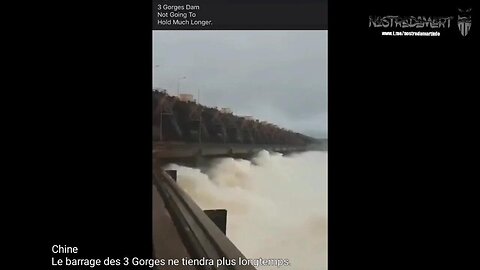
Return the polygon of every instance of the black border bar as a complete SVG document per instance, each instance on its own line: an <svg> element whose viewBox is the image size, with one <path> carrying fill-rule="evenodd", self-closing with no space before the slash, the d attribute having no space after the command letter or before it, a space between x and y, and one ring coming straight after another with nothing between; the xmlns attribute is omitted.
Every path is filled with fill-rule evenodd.
<svg viewBox="0 0 480 270"><path fill-rule="evenodd" d="M183 0L152 0L152 30L328 30L327 15L328 7L327 0L247 0L191 0L187 1ZM198 5L201 9L194 12L197 14L194 20L211 20L213 24L204 26L198 25L173 25L159 24L159 19L174 19L172 18L160 18L158 15L158 4L162 5L175 6ZM166 10L162 8L162 12L170 13L173 10ZM182 12L188 12L187 9Z"/></svg>

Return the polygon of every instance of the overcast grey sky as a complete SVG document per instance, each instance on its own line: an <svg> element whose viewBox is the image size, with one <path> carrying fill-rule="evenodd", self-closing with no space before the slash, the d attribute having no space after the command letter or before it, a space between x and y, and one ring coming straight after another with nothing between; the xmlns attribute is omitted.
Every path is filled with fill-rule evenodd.
<svg viewBox="0 0 480 270"><path fill-rule="evenodd" d="M180 79L180 92L192 94L197 98L197 93L200 89L200 103L212 107L227 107L232 109L234 114L252 116L260 120L264 120L295 131L319 138L327 138L327 31L154 31L153 38L154 42L153 47L153 87L167 89L170 94L176 95L178 79L186 75L186 79Z"/></svg>

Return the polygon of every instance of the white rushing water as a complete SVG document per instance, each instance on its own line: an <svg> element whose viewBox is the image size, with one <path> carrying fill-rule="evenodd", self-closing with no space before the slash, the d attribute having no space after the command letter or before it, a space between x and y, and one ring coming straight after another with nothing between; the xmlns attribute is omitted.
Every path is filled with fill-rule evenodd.
<svg viewBox="0 0 480 270"><path fill-rule="evenodd" d="M167 167L178 171L178 183L202 209L227 209L227 236L242 252L248 258L288 258L291 265L280 269L303 270L320 270L327 269L327 152L308 152L287 156L262 151L251 161L239 159L225 158L216 160L204 174L199 169L185 167L173 164ZM257 269L279 269L273 265L268 267L257 267Z"/></svg>

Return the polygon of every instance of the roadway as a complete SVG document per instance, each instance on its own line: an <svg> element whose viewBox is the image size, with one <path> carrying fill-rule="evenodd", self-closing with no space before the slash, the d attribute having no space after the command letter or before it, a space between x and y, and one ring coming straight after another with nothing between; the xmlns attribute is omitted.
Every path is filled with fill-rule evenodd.
<svg viewBox="0 0 480 270"><path fill-rule="evenodd" d="M152 153L156 159L169 158L182 158L200 156L224 156L245 155L254 154L262 150L284 153L302 151L308 150L306 146L277 145L259 144L232 144L228 143L224 144L208 143L163 143L155 142L153 144Z"/></svg>
<svg viewBox="0 0 480 270"><path fill-rule="evenodd" d="M155 258L159 259L166 258L175 258L180 260L183 258L188 258L201 260L203 258L211 259L216 262L219 260L237 260L245 257L208 216L198 206L176 183L168 174L161 169L154 169L152 175L153 192L152 205L153 216L152 220L153 224L153 247ZM248 265L242 266L238 265L234 266L222 266L176 266L169 267L163 266L159 269L214 270L255 270L255 267Z"/></svg>

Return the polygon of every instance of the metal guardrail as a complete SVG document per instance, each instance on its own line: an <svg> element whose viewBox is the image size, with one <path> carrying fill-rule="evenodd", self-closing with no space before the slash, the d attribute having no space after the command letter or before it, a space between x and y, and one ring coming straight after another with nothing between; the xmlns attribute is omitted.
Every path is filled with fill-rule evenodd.
<svg viewBox="0 0 480 270"><path fill-rule="evenodd" d="M235 260L238 262L239 257L245 259L244 255L235 246L203 211L176 183L167 173L162 170L154 171L152 175L152 181L154 186L164 201L166 207L178 231L184 245L193 259L200 259L205 258L212 259L216 262L218 259ZM238 265L232 266L221 265L217 267L208 265L204 266L196 266L200 270L255 270L255 267L248 265Z"/></svg>

